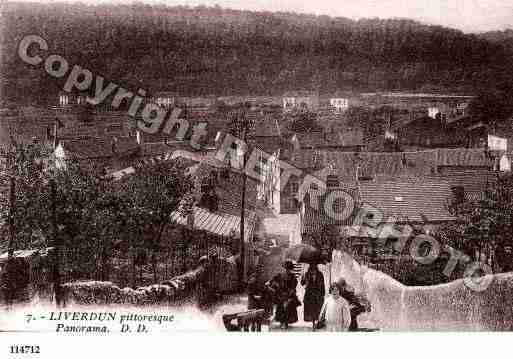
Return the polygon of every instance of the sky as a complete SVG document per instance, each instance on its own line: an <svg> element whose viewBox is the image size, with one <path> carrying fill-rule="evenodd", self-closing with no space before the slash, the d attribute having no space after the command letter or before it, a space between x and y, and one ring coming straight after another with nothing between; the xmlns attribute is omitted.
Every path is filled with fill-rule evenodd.
<svg viewBox="0 0 513 359"><path fill-rule="evenodd" d="M403 18L410 18L430 24L441 25L459 29L465 32L479 32L501 30L508 28L513 28L513 0L360 0L226 0L138 0L141 2L153 4L182 5L196 6L200 4L210 6L216 5L234 9L277 11L289 11L314 14L346 17L354 19L369 17L390 18L398 17ZM103 3L130 3L134 0L81 0L81 2L94 4ZM45 3L49 0L40 0Z"/></svg>

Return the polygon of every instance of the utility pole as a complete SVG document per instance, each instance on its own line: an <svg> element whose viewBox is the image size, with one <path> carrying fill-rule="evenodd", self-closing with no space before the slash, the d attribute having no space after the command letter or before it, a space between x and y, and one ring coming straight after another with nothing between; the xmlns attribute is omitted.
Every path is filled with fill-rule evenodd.
<svg viewBox="0 0 513 359"><path fill-rule="evenodd" d="M244 234L245 230L245 204L246 184L247 178L245 173L246 159L246 154L242 151L242 158L243 158L241 171L243 180L242 184L241 207L241 212L240 235L240 274L239 272L241 286L243 286L245 282L246 272L245 238ZM244 126L243 131L243 136L242 140L246 143L247 135L247 130Z"/></svg>
<svg viewBox="0 0 513 359"><path fill-rule="evenodd" d="M14 175L10 175L10 196L9 219L9 233L8 256L8 262L10 262L14 255L15 233L14 225L15 225L14 221L15 217L15 179Z"/></svg>
<svg viewBox="0 0 513 359"><path fill-rule="evenodd" d="M15 269L13 261L14 256L15 234L14 224L15 214L15 179L14 174L11 174L10 178L9 221L9 231L8 252L8 256L5 271L8 277L7 281L6 296L6 303L8 308L10 308L13 302L14 296L15 284L13 280L12 274L14 273Z"/></svg>
<svg viewBox="0 0 513 359"><path fill-rule="evenodd" d="M51 201L51 221L53 236L53 271L52 276L53 282L54 296L57 308L61 306L61 290L59 260L60 262L60 242L58 238L57 226L56 205L56 184L54 179L50 179Z"/></svg>

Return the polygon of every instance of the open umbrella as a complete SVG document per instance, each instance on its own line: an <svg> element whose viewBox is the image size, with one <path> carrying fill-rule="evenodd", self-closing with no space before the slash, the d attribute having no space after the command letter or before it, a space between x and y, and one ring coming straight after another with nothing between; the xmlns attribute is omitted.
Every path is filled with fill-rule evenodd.
<svg viewBox="0 0 513 359"><path fill-rule="evenodd" d="M318 249L310 245L306 244L299 244L293 246L289 248L285 251L285 258L292 260L299 263L326 263L330 260Z"/></svg>

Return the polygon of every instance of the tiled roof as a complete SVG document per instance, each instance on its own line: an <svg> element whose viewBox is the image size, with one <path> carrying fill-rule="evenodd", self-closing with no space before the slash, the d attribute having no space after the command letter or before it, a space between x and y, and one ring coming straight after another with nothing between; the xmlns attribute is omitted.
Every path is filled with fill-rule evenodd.
<svg viewBox="0 0 513 359"><path fill-rule="evenodd" d="M121 155L125 155L135 153L140 149L135 139L131 137L118 137L116 144L116 153L113 152L112 142L101 138L92 138L68 140L62 141L62 144L66 152L70 154L73 157L79 159L83 159L106 158Z"/></svg>
<svg viewBox="0 0 513 359"><path fill-rule="evenodd" d="M362 146L363 144L363 131L355 130L350 131L330 133L314 132L303 134L297 134L296 137L301 148L328 148Z"/></svg>
<svg viewBox="0 0 513 359"><path fill-rule="evenodd" d="M497 180L497 174L493 171L485 168L469 169L447 168L440 169L439 177L448 182L451 187L460 186L464 188L465 197L470 200L474 200L479 199L485 190L496 184Z"/></svg>
<svg viewBox="0 0 513 359"><path fill-rule="evenodd" d="M271 154L276 152L279 150L291 150L293 146L292 142L283 137L277 136L272 137L257 137L251 140L251 145L266 153Z"/></svg>
<svg viewBox="0 0 513 359"><path fill-rule="evenodd" d="M423 179L415 181L380 181L364 183L360 183L360 189L361 201L381 211L385 220L392 217L400 220L398 221L419 222L434 222L454 220L454 218L448 211L448 204L452 197L452 193L449 182L441 180L432 179L428 180Z"/></svg>
<svg viewBox="0 0 513 359"><path fill-rule="evenodd" d="M203 208L195 206L193 209L194 221L194 229L203 230L224 237L230 237L232 234L240 238L240 216L217 212L213 213ZM244 233L245 241L251 240L256 222L256 217L255 213L248 211L245 217L245 223ZM171 214L171 219L176 223L183 225L187 225L188 222L186 217L181 215L177 210Z"/></svg>
<svg viewBox="0 0 513 359"><path fill-rule="evenodd" d="M168 141L167 143L163 142L147 143L141 143L141 156L145 158L149 158L153 157L164 156L169 153L172 153L178 150L190 151L194 150L193 149L188 141Z"/></svg>
<svg viewBox="0 0 513 359"><path fill-rule="evenodd" d="M208 177L214 170L218 179L216 190L217 195L219 200L218 205L219 212L228 213L234 215L240 215L242 198L242 176L239 172L230 170L228 178L225 179L218 175L218 169L226 167L223 163L214 158L208 158L193 166L192 172L199 182L204 178ZM257 183L254 179L247 177L246 182L246 194L245 198L246 208L252 211L258 211L260 204L257 200ZM202 193L198 193L199 198Z"/></svg>
<svg viewBox="0 0 513 359"><path fill-rule="evenodd" d="M218 180L216 190L218 198L218 211L224 213L235 215L240 215L242 188L242 183L243 179L240 171L234 170L229 170L227 178L221 176L219 170L227 168L226 163L218 160L215 156L208 154L204 154L197 152L192 152L185 150L178 150L165 153L161 155L142 159L140 165L153 164L161 161L165 161L178 158L185 161L184 163L188 168L188 173L194 176L198 185L196 192L196 201L201 198L200 184L203 179L208 177L214 171ZM247 209L253 211L263 214L268 213L263 210L262 205L257 199L257 181L247 176L246 183L246 192L245 201ZM126 173L131 173L132 169L126 169L126 171L117 171L120 173L112 174L120 177Z"/></svg>
<svg viewBox="0 0 513 359"><path fill-rule="evenodd" d="M217 212L213 212L198 206L194 206L194 228L207 231L222 236L229 236L234 231L236 236L238 235L240 226L241 202L240 197L241 193L235 188L240 188L237 183L222 183L215 189L219 199ZM197 178L196 201L201 198L200 187L201 179L215 169L219 162L214 158L209 158L203 161L200 155L194 153L182 152L176 153L167 153L154 158L150 161L146 160L146 163L153 163L175 159L181 160L190 169L189 173L193 174ZM253 198L257 195L248 179L245 216L245 236L246 240L252 236L256 221L256 214L253 210L255 207ZM134 173L137 169L129 167L111 174L116 179L120 179L126 175ZM174 211L171 216L174 222L187 226L187 219L181 216L180 211ZM232 174L230 178L235 178ZM250 195L255 192L255 196Z"/></svg>
<svg viewBox="0 0 513 359"><path fill-rule="evenodd" d="M44 118L33 119L11 118L4 118L0 120L4 132L8 134L8 137L20 142L31 142L34 137L41 140L46 138L46 133L47 127L53 128L54 119Z"/></svg>
<svg viewBox="0 0 513 359"><path fill-rule="evenodd" d="M438 149L438 159L437 161L439 166L476 166L493 167L494 160L482 149L475 149L457 148L455 149Z"/></svg>
<svg viewBox="0 0 513 359"><path fill-rule="evenodd" d="M329 190L323 195L318 197L318 208L315 207L314 203L307 198L305 198L305 203L304 214L302 224L302 233L319 233L325 225L345 226L353 223L359 201L358 196L358 190L354 187L350 187L346 188L340 188ZM334 209L334 215L329 215L328 206L325 206L327 199L331 192L336 190L339 191L343 191L349 195L354 201L352 204L347 204L343 202L338 203L339 207ZM352 212L348 214L343 212L345 208Z"/></svg>
<svg viewBox="0 0 513 359"><path fill-rule="evenodd" d="M340 228L353 225L357 210L364 204L380 211L383 215L382 222L389 222L395 218L398 223L426 223L449 221L456 219L448 211L447 207L452 197L452 192L448 182L438 179L431 179L427 180L393 181L381 181L361 183L358 191L356 187L337 188L349 194L354 200L353 214L338 219L328 215L323 204L329 191L323 196L319 197L320 208L313 208L307 199L302 224L302 233L319 233L325 225L334 225ZM341 213L341 208L336 211Z"/></svg>
<svg viewBox="0 0 513 359"><path fill-rule="evenodd" d="M284 93L283 96L284 97L318 97L318 94L314 92L305 90L298 90L296 91L289 91Z"/></svg>
<svg viewBox="0 0 513 359"><path fill-rule="evenodd" d="M359 177L371 177L377 179L383 179L401 177L418 177L435 175L439 167L443 166L466 167L480 167L487 168L493 166L493 160L481 149L440 149L412 152L346 152L333 150L303 149L290 152L286 158L288 162L298 168L314 174L325 181L326 175L337 175L342 181L355 181L358 166Z"/></svg>
<svg viewBox="0 0 513 359"><path fill-rule="evenodd" d="M255 122L254 127L255 125L255 132L254 137L273 137L278 136L285 130L278 119L270 116L266 116L265 118L258 118Z"/></svg>
<svg viewBox="0 0 513 359"><path fill-rule="evenodd" d="M413 144L431 147L460 146L465 144L466 136L465 132L454 128L443 125L440 120L433 119L425 116L403 124L399 128L395 125L395 132L397 133L399 141L402 145L409 145Z"/></svg>
<svg viewBox="0 0 513 359"><path fill-rule="evenodd" d="M53 250L53 247L45 247L47 248L39 249L34 249L18 250L13 253L14 257L21 258L28 258L37 255L39 255L43 257L48 256L49 252ZM5 262L8 258L8 252L7 252L0 254L0 263L1 263Z"/></svg>

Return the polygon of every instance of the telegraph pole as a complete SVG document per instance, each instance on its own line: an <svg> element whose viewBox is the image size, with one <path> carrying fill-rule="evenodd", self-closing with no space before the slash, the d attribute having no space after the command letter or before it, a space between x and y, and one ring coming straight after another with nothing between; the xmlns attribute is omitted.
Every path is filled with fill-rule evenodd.
<svg viewBox="0 0 513 359"><path fill-rule="evenodd" d="M14 225L15 213L15 179L14 175L10 175L10 191L9 222L9 232L8 255L8 262L10 262L14 255L15 233Z"/></svg>
<svg viewBox="0 0 513 359"><path fill-rule="evenodd" d="M58 238L57 224L56 207L56 186L55 181L53 178L50 180L51 200L51 221L53 236L53 271L52 276L55 302L57 307L61 307L61 290L59 260L60 262L60 242Z"/></svg>
<svg viewBox="0 0 513 359"><path fill-rule="evenodd" d="M246 262L245 247L245 238L244 234L245 230L245 202L246 186L246 182L247 178L245 173L246 159L246 154L242 152L242 159L243 157L242 166L242 177L243 181L242 185L241 206L241 213L240 236L240 282L243 287L245 280ZM244 126L243 133L243 140L245 144L247 138L246 134L247 130Z"/></svg>
<svg viewBox="0 0 513 359"><path fill-rule="evenodd" d="M8 308L10 308L13 302L14 296L15 286L14 279L12 275L15 270L14 257L15 235L14 223L15 217L15 179L14 174L11 174L10 179L9 209L9 231L8 252L8 256L5 271L7 275L6 302Z"/></svg>

